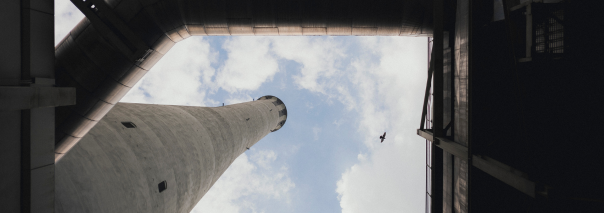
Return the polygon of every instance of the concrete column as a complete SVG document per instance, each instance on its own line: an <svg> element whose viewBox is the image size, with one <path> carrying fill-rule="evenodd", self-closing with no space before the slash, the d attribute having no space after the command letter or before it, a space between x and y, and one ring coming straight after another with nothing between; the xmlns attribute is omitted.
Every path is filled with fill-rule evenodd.
<svg viewBox="0 0 604 213"><path fill-rule="evenodd" d="M237 157L269 133L276 131L282 127L287 117L287 111L282 101L274 96L264 96L256 101L219 107L199 107L122 103L118 103L56 166L56 212L171 212L186 213L190 211Z"/></svg>
<svg viewBox="0 0 604 213"><path fill-rule="evenodd" d="M54 212L54 107L59 103L68 103L55 98L62 89L53 88L54 78L54 0L2 0L0 4L0 27L3 31L0 35L0 100L0 139L2 146L0 153L0 192L0 205L3 212Z"/></svg>

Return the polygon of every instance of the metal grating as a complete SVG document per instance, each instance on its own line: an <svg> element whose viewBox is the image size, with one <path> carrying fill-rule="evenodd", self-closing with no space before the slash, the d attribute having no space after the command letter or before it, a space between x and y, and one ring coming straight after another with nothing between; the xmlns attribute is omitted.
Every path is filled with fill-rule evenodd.
<svg viewBox="0 0 604 213"><path fill-rule="evenodd" d="M519 45L516 49L517 55L521 57L520 62L524 62L538 60L544 60L561 59L566 48L564 40L564 20L565 16L564 9L565 2L557 3L543 3L527 2L511 8L510 18L520 39Z"/></svg>
<svg viewBox="0 0 604 213"><path fill-rule="evenodd" d="M533 19L534 17L534 52L536 55L541 55L545 57L556 57L556 55L564 53L564 28L563 24L564 16L564 10L557 4L536 4L534 8Z"/></svg>

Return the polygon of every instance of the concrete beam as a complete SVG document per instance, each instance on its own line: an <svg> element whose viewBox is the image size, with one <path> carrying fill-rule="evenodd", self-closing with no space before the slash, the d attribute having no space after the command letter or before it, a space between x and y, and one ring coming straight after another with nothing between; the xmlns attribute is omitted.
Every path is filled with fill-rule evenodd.
<svg viewBox="0 0 604 213"><path fill-rule="evenodd" d="M418 135L426 139L426 140L433 141L434 141L433 135L431 131L430 133L431 130L426 130L418 129L417 131L417 135Z"/></svg>
<svg viewBox="0 0 604 213"><path fill-rule="evenodd" d="M76 95L75 88L59 87L14 87L0 87L0 110L17 110L38 108L47 107L51 107L72 105L76 104Z"/></svg>
<svg viewBox="0 0 604 213"><path fill-rule="evenodd" d="M472 159L472 165L475 167L480 169L486 173L505 183L522 192L534 198L535 196L535 183L529 180L526 174L511 167L495 160L491 158L484 156L474 155Z"/></svg>
<svg viewBox="0 0 604 213"><path fill-rule="evenodd" d="M535 182L528 180L528 175L507 165L486 156L472 155L471 158L473 166L481 170L495 178L520 191L534 198L535 196ZM434 142L433 144L445 151L454 155L464 160L469 160L468 148L445 138L439 137L434 137L432 132L428 130L422 130L418 129L417 134L426 139Z"/></svg>
<svg viewBox="0 0 604 213"><path fill-rule="evenodd" d="M467 147L465 147L455 142L441 137L437 137L438 141L437 143L436 143L438 147L464 160L468 160L468 151Z"/></svg>
<svg viewBox="0 0 604 213"><path fill-rule="evenodd" d="M468 160L468 151L467 147L465 147L451 140L441 137L436 137L437 140L434 140L435 137L434 137L432 132L425 130L418 129L417 132L418 135L428 140L433 141L436 146L464 160Z"/></svg>

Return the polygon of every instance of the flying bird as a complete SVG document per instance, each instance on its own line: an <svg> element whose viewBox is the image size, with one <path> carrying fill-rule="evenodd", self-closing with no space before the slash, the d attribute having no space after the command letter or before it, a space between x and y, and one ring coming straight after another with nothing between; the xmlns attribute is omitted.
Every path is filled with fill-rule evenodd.
<svg viewBox="0 0 604 213"><path fill-rule="evenodd" d="M383 135L379 137L381 139L381 143L386 139L385 136L386 136L386 132L385 131Z"/></svg>

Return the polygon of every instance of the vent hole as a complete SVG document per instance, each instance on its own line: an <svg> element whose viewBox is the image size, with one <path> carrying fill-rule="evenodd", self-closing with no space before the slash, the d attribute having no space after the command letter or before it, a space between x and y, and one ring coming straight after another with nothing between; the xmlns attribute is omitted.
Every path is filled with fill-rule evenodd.
<svg viewBox="0 0 604 213"><path fill-rule="evenodd" d="M279 99L276 99L278 100L271 102L276 106L285 104Z"/></svg>
<svg viewBox="0 0 604 213"><path fill-rule="evenodd" d="M163 181L158 184L158 188L160 193L166 190L167 188L167 182L165 181Z"/></svg>
<svg viewBox="0 0 604 213"><path fill-rule="evenodd" d="M127 128L136 128L137 126L132 122L121 122L123 126L125 126Z"/></svg>
<svg viewBox="0 0 604 213"><path fill-rule="evenodd" d="M287 113L287 111L288 110L284 109L280 111L279 112L279 117L284 116L285 115L286 117Z"/></svg>

